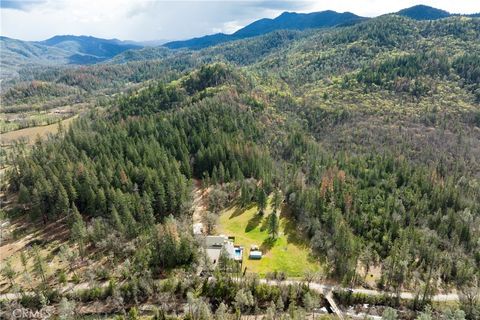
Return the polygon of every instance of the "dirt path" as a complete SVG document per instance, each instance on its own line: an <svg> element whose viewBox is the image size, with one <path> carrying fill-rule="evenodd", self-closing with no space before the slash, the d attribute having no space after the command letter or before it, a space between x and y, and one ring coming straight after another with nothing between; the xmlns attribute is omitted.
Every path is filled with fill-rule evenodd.
<svg viewBox="0 0 480 320"><path fill-rule="evenodd" d="M310 289L325 295L331 294L333 290L342 288L327 284L317 283L311 283L308 285ZM455 293L450 293L446 294L438 294L432 296L432 301L441 302L459 301L459 296ZM278 285L307 284L305 281L295 280L274 281L272 280L260 279L258 282L270 285ZM73 292L88 289L91 287L87 282L75 285L70 284L61 288L60 292ZM352 293L363 293L361 294L376 296L386 294L387 292L377 290L357 289L352 289ZM7 293L5 294L0 294L0 300L7 300L18 299L21 295L13 293ZM407 300L411 300L415 298L414 294L410 292L402 292L400 295L401 298ZM104 282L97 285L103 288L108 286L109 282ZM25 295L32 295L34 292L26 292ZM237 278L234 278L234 281L241 281ZM214 280L212 276L209 280Z"/></svg>
<svg viewBox="0 0 480 320"><path fill-rule="evenodd" d="M453 293L440 294L436 294L431 297L432 301L441 302L458 301L459 297L457 293ZM340 287L334 286L326 284L318 283L310 283L310 289L323 293L327 293L336 289L343 289ZM376 296L387 294L394 294L388 292L377 290L366 289L356 288L352 288L352 293L359 293L367 295ZM410 292L400 292L400 299L411 300L415 299L415 294ZM286 285L291 284L297 284L301 283L305 284L307 283L303 281L293 280L287 280L279 282ZM264 279L260 279L260 283L267 283L273 285L277 284L279 281L268 281Z"/></svg>
<svg viewBox="0 0 480 320"><path fill-rule="evenodd" d="M201 223L204 221L203 217L208 207L207 203L208 189L202 189L202 185L200 180L194 180L193 199L193 223Z"/></svg>

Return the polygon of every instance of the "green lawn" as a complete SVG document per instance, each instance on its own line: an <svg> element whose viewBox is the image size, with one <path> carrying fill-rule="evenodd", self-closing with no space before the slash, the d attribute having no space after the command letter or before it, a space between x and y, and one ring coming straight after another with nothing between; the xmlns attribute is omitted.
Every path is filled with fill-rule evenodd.
<svg viewBox="0 0 480 320"><path fill-rule="evenodd" d="M266 220L271 211L270 206L264 215L260 217L257 206L253 206L244 210L234 207L222 212L217 229L217 233L235 237L235 244L240 245L244 247L244 262L243 266L246 267L248 272L255 272L262 276L269 272L277 270L285 272L290 277L301 277L306 270L318 271L321 270L320 264L312 259L309 248L298 235L292 222L283 213L280 219L280 231L278 239L273 243L269 240L268 232L266 229ZM249 260L248 256L251 244L258 245L263 253L262 260Z"/></svg>

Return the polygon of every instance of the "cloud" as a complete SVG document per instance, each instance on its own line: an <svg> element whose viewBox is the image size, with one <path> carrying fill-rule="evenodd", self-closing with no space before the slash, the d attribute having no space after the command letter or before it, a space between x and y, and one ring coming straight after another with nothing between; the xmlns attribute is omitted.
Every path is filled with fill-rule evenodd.
<svg viewBox="0 0 480 320"><path fill-rule="evenodd" d="M28 11L37 5L41 4L45 2L44 0L1 0L0 3L0 8L3 9L11 9L24 11Z"/></svg>
<svg viewBox="0 0 480 320"><path fill-rule="evenodd" d="M299 10L303 10L312 6L313 1L296 1L290 0L292 1L250 1L250 5L253 7L268 9L273 10L293 10L291 11Z"/></svg>
<svg viewBox="0 0 480 320"><path fill-rule="evenodd" d="M41 40L59 34L89 35L106 38L115 38L141 41L159 39L184 39L219 32L230 33L260 18L272 18L284 11L308 12L324 10L348 11L365 16L373 16L395 11L416 4L422 3L450 11L466 13L479 11L475 0L398 0L394 1L376 0L285 0L281 1L265 0L93 0L1 0L1 34L9 37L30 40Z"/></svg>

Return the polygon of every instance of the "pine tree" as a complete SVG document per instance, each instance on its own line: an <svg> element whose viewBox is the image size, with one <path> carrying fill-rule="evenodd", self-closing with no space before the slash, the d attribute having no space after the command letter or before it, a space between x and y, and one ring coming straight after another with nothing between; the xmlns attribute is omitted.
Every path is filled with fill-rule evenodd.
<svg viewBox="0 0 480 320"><path fill-rule="evenodd" d="M217 265L220 272L225 273L228 271L229 266L230 262L230 257L229 259L228 253L225 248L223 246L220 252Z"/></svg>
<svg viewBox="0 0 480 320"><path fill-rule="evenodd" d="M218 175L219 183L222 184L225 182L226 175L224 166L222 162L220 162L218 171Z"/></svg>
<svg viewBox="0 0 480 320"><path fill-rule="evenodd" d="M217 168L218 167L214 166L212 172L211 179L211 183L213 184L217 184L219 181L218 175Z"/></svg>
<svg viewBox="0 0 480 320"><path fill-rule="evenodd" d="M75 205L73 205L72 209L73 225L72 223L71 234L71 239L78 244L80 253L83 256L85 253L85 248L87 235L87 231L85 223L83 219Z"/></svg>
<svg viewBox="0 0 480 320"><path fill-rule="evenodd" d="M268 231L271 239L274 240L278 238L279 232L279 223L277 215L275 212L273 212L269 215L268 220Z"/></svg>
<svg viewBox="0 0 480 320"><path fill-rule="evenodd" d="M263 215L265 210L267 206L267 196L262 188L258 188L257 190L257 194L256 198L258 207L259 209L259 213Z"/></svg>
<svg viewBox="0 0 480 320"><path fill-rule="evenodd" d="M156 181L154 188L155 188L155 192L154 205L155 216L160 217L162 217L166 212L166 201L165 190L163 184L160 179Z"/></svg>
<svg viewBox="0 0 480 320"><path fill-rule="evenodd" d="M228 320L228 309L224 302L222 301L216 310L214 319L217 320Z"/></svg>
<svg viewBox="0 0 480 320"><path fill-rule="evenodd" d="M276 310L280 313L282 313L284 310L284 303L283 299L281 295L279 295L277 300L274 305L275 307L276 305Z"/></svg>
<svg viewBox="0 0 480 320"><path fill-rule="evenodd" d="M10 282L11 287L13 287L15 283L16 272L12 266L12 265L10 260L7 260L4 265L0 271L0 275L1 273L5 278L9 280Z"/></svg>
<svg viewBox="0 0 480 320"><path fill-rule="evenodd" d="M110 215L111 217L111 222L113 226L120 234L124 234L125 230L119 214L117 210L114 206L112 206Z"/></svg>
<svg viewBox="0 0 480 320"><path fill-rule="evenodd" d="M28 189L24 184L20 184L19 192L18 197L18 203L21 204L22 204L24 212L26 210L28 206L31 202L31 198L30 193Z"/></svg>
<svg viewBox="0 0 480 320"><path fill-rule="evenodd" d="M244 178L243 174L241 170L237 161L235 160L234 159L232 166L231 173L233 180L238 181L242 181Z"/></svg>
<svg viewBox="0 0 480 320"><path fill-rule="evenodd" d="M28 272L27 268L28 262L28 258L25 252L26 251L21 251L20 257L22 266L23 266L25 274L26 273Z"/></svg>
<svg viewBox="0 0 480 320"><path fill-rule="evenodd" d="M276 211L280 208L283 201L281 194L278 189L276 189L273 194L272 203L272 208L273 212L278 212Z"/></svg>
<svg viewBox="0 0 480 320"><path fill-rule="evenodd" d="M37 246L33 246L33 257L34 259L33 270L37 276L41 279L42 283L46 284L46 279L47 265L44 258L42 256L40 252L40 250Z"/></svg>
<svg viewBox="0 0 480 320"><path fill-rule="evenodd" d="M107 202L105 194L103 188L99 188L98 191L96 198L96 212L98 216L105 216L107 213Z"/></svg>
<svg viewBox="0 0 480 320"><path fill-rule="evenodd" d="M141 219L140 223L141 223L144 230L147 230L154 226L155 226L155 218L153 213L153 209L151 205L151 200L149 195L145 193L141 199L141 206L140 219Z"/></svg>
<svg viewBox="0 0 480 320"><path fill-rule="evenodd" d="M243 208L247 206L250 203L251 199L251 194L250 189L245 182L246 181L242 181L240 195L240 206Z"/></svg>
<svg viewBox="0 0 480 320"><path fill-rule="evenodd" d="M68 212L69 208L69 201L67 193L64 187L60 184L57 189L56 199L55 206L55 214L59 216L63 216Z"/></svg>

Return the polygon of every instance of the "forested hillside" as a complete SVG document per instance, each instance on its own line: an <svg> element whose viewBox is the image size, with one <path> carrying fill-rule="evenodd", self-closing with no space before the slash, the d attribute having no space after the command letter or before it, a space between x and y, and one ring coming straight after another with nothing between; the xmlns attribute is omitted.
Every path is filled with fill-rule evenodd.
<svg viewBox="0 0 480 320"><path fill-rule="evenodd" d="M325 28L346 25L351 25L366 19L349 12L339 13L328 9L327 11L308 13L285 12L273 19L264 18L256 21L238 30L232 34L227 34L221 33L180 41L173 41L162 45L168 48L173 49L185 48L194 49L200 49L232 41L249 38L270 33L279 30L302 30L318 28Z"/></svg>
<svg viewBox="0 0 480 320"><path fill-rule="evenodd" d="M56 36L43 41L24 41L1 36L0 41L2 52L0 59L1 70L0 77L3 80L16 77L20 69L36 66L75 65L85 65L97 63L111 58L127 50L138 49L143 47L140 45L127 43L114 39L103 39L86 36Z"/></svg>
<svg viewBox="0 0 480 320"><path fill-rule="evenodd" d="M148 270L148 276L159 277L177 267L191 268L202 261L191 235L191 188L195 179L214 190L226 192L222 206L262 204L270 194L280 197L295 224L295 232L304 235L315 260L321 262L329 278L348 287L363 284L371 267L381 269L377 287L397 293L407 289L415 294L414 308L421 309L439 289L466 291L478 289L480 274L480 38L479 18L453 17L431 21L418 21L395 15L386 15L342 28L302 31L278 31L193 52L144 52L153 59L80 68L25 71L23 80L43 80L49 85L33 91L20 82L12 82L3 96L8 102L56 93L60 87L94 94L107 89L120 92L123 85L133 82L139 86L116 94L48 141L37 142L30 152L19 147L10 163L8 192L17 193L22 212L42 224L66 216L73 240L83 252L93 248L120 261L128 259L135 270ZM461 306L470 320L480 315L479 303L470 301ZM120 247L126 243L134 248L126 252Z"/></svg>

